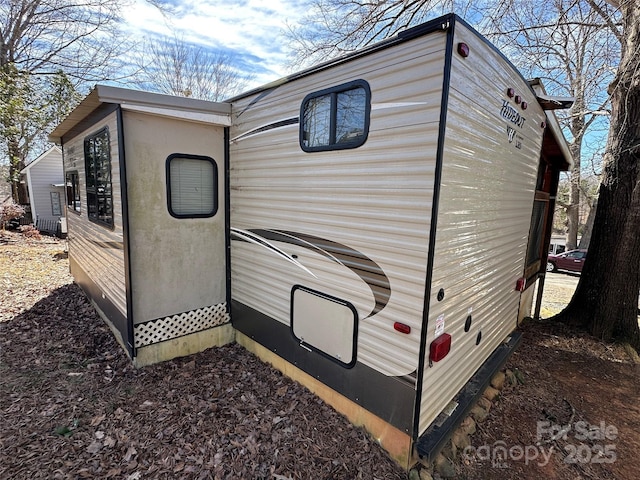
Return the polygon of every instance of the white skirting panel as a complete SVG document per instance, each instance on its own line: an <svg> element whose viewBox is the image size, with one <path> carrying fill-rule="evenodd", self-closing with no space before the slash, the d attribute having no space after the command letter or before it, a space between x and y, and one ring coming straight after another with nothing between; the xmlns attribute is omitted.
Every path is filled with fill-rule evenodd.
<svg viewBox="0 0 640 480"><path fill-rule="evenodd" d="M230 322L230 316L225 302L219 304L201 308L174 315L145 322L134 326L134 343L137 348L169 340L189 334L218 326Z"/></svg>

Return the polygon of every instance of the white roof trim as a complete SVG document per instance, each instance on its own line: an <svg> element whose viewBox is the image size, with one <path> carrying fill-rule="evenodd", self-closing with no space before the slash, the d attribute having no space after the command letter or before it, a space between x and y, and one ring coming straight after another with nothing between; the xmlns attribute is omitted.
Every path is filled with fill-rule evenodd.
<svg viewBox="0 0 640 480"><path fill-rule="evenodd" d="M196 122L226 126L231 126L231 120L229 116L193 111L180 110L142 105L130 104L122 103L121 106L123 110L145 113L164 117L175 118Z"/></svg>
<svg viewBox="0 0 640 480"><path fill-rule="evenodd" d="M71 131L103 104L109 104L118 105L122 108L167 117L227 126L231 125L231 104L227 102L214 102L196 99L140 91L102 85L96 85L91 91L80 103L49 135L49 140L56 143L61 143L62 137Z"/></svg>
<svg viewBox="0 0 640 480"><path fill-rule="evenodd" d="M24 167L20 172L20 174L26 174L31 168L33 166L38 163L44 158L54 151L55 151L62 156L62 152L58 146L54 145L54 146L50 148Z"/></svg>
<svg viewBox="0 0 640 480"><path fill-rule="evenodd" d="M542 82L538 77L529 81L530 86L532 87L539 103L543 109L545 114L547 126L554 137L570 169L573 168L573 158L566 139L558 120L553 110L570 108L573 104L575 99L571 97L556 97L547 95L546 91Z"/></svg>

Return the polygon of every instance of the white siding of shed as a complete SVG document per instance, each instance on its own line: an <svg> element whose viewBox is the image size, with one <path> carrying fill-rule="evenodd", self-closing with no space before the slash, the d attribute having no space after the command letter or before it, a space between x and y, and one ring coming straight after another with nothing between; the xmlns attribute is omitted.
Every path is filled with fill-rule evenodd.
<svg viewBox="0 0 640 480"><path fill-rule="evenodd" d="M38 220L45 220L51 222L57 222L64 214L64 189L60 187L54 187L55 183L59 185L64 183L62 153L58 148L54 147L49 150L31 164L25 168L27 177L30 201L34 223ZM54 215L51 194L53 191L59 195L61 208L60 214Z"/></svg>

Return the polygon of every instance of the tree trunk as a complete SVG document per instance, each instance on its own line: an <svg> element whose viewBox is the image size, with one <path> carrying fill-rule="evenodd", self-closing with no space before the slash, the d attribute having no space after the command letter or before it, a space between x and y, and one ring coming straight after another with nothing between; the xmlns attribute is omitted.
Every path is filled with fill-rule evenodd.
<svg viewBox="0 0 640 480"><path fill-rule="evenodd" d="M638 326L637 305L640 286L640 193L640 57L636 53L640 47L640 4L631 0L621 5L624 28L621 61L615 81L610 88L612 113L603 175L589 253L575 294L567 308L557 316L559 320L584 327L595 336L605 340L616 338L627 341L640 352L640 330Z"/></svg>
<svg viewBox="0 0 640 480"><path fill-rule="evenodd" d="M597 209L598 200L596 198L591 202L589 212L585 226L584 231L578 244L578 248L583 249L588 249L590 244L591 237Z"/></svg>
<svg viewBox="0 0 640 480"><path fill-rule="evenodd" d="M573 118L570 123L570 128L573 138L573 142L569 145L573 163L570 176L570 194L569 205L567 208L567 227L566 250L572 250L577 248L577 239L579 226L581 194L580 190L581 182L581 154L584 135L585 123L585 104L583 83L581 74L577 76L572 83L572 90L575 96L575 102L571 110Z"/></svg>
<svg viewBox="0 0 640 480"><path fill-rule="evenodd" d="M24 195L21 195L21 190L20 179L20 172L25 167L22 149L20 147L18 141L13 138L9 138L7 141L7 147L9 159L9 175L11 186L13 202L20 204L24 199Z"/></svg>
<svg viewBox="0 0 640 480"><path fill-rule="evenodd" d="M580 200L580 162L575 160L580 158L579 153L572 155L574 161L574 165L571 171L570 180L570 197L566 212L567 216L567 227L566 250L572 250L577 248L577 239L579 224Z"/></svg>

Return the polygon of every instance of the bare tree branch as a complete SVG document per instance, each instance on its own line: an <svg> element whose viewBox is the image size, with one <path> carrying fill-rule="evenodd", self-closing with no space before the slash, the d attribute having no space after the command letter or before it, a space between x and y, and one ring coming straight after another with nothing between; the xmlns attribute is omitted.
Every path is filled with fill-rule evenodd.
<svg viewBox="0 0 640 480"><path fill-rule="evenodd" d="M187 43L183 39L175 37L147 42L138 61L139 71L136 76L136 83L142 88L163 93L215 101L220 101L241 92L251 79L234 68L232 58L224 53L218 53Z"/></svg>
<svg viewBox="0 0 640 480"><path fill-rule="evenodd" d="M313 3L308 15L303 18L297 26L289 25L285 34L289 40L293 50L293 55L289 65L299 67L325 60L365 46L382 39L395 35L402 30L430 18L449 11L458 10L473 12L480 11L482 7L474 7L474 2L470 0L384 0L380 1L356 0L318 0Z"/></svg>

